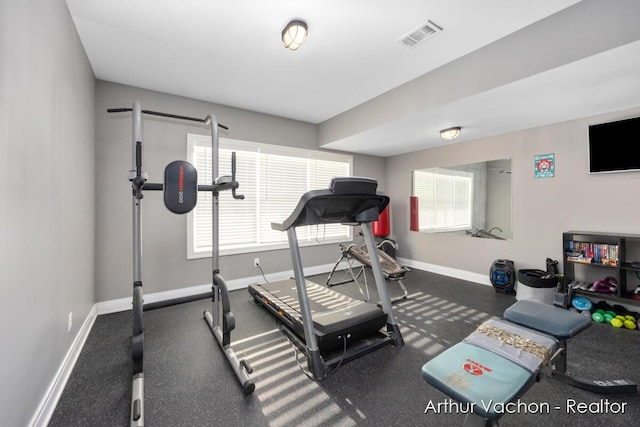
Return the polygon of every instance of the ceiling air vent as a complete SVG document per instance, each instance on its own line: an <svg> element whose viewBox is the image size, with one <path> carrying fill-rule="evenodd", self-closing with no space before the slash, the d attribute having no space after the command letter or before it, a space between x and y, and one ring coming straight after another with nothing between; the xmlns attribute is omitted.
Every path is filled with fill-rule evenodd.
<svg viewBox="0 0 640 427"><path fill-rule="evenodd" d="M442 28L441 28L429 20L427 23L423 25L412 31L398 40L399 43L410 48L412 48L418 45L428 39L436 35L442 31Z"/></svg>

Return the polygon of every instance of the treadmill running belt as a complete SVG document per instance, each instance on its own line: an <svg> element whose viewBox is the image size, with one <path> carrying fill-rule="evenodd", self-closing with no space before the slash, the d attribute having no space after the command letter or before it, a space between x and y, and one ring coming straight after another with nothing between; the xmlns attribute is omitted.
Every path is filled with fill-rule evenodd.
<svg viewBox="0 0 640 427"><path fill-rule="evenodd" d="M320 349L325 350L342 344L345 334L351 340L361 339L376 334L386 323L386 315L382 309L376 305L354 299L333 290L306 280L311 311L313 318L315 331ZM277 282L261 284L253 284L249 286L249 291L256 301L262 304L281 319L287 326L293 330L300 339L304 340L304 334L295 280L290 279Z"/></svg>

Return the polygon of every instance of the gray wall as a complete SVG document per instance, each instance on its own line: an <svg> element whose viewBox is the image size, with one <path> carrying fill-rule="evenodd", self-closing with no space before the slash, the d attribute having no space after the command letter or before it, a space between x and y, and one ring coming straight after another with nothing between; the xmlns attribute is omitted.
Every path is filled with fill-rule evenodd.
<svg viewBox="0 0 640 427"><path fill-rule="evenodd" d="M127 173L131 168L131 113L107 114L107 108L129 107L138 99L145 109L199 117L214 113L220 122L229 127L229 131L221 132L220 137L310 149L318 149L317 125L310 124L106 82L97 81L95 105L98 197L97 202L97 236L96 301L106 301L130 296L132 279L131 230L131 196ZM176 216L165 209L161 195L147 192L142 203L144 283L145 294L210 283L211 259L186 260L186 216ZM208 127L145 115L143 120L144 168L149 174L150 182L161 182L165 166L173 160L186 158L186 133L209 134ZM290 255L288 249L264 252L225 256L220 258L220 271L227 280L261 275L253 266L253 257L260 257L262 267L266 274L291 270ZM355 175L370 176L382 182L380 188L384 190L384 159L354 154L353 171ZM322 246L301 249L305 267L333 263L339 255L337 246Z"/></svg>
<svg viewBox="0 0 640 427"><path fill-rule="evenodd" d="M63 0L3 0L0 9L0 150L0 169L2 184L0 188L0 238L2 250L0 254L0 345L2 356L0 367L0 424L7 426L23 426L29 423L79 329L94 303L94 175L94 132L93 111L95 79ZM67 315L73 311L73 329L67 332Z"/></svg>
<svg viewBox="0 0 640 427"><path fill-rule="evenodd" d="M546 256L562 261L562 231L577 230L629 233L639 233L638 212L640 208L640 199L634 196L640 184L640 172L634 172L594 175L588 175L588 125L632 117L640 115L640 107L632 110L617 112L530 129L388 158L386 163L387 183L392 201L392 234L401 244L398 256L426 263L487 275L491 264L495 259L506 258L514 260L517 268L545 268ZM503 157L512 157L513 229L513 241L508 242L449 235L435 235L409 231L409 198L411 194L411 169L422 168L488 160ZM533 167L535 154L555 153L556 170L553 178L535 179Z"/></svg>

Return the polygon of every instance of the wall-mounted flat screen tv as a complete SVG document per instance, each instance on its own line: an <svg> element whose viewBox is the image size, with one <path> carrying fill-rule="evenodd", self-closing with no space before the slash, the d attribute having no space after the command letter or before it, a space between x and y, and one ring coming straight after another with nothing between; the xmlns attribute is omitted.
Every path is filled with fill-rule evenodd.
<svg viewBox="0 0 640 427"><path fill-rule="evenodd" d="M640 117L589 126L589 173L601 173L635 171L640 171L640 154L637 153L640 146Z"/></svg>

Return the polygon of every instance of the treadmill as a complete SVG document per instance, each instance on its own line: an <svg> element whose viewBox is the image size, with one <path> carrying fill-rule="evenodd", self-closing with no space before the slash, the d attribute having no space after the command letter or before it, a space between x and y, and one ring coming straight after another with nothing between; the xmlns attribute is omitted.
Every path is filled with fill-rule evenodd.
<svg viewBox="0 0 640 427"><path fill-rule="evenodd" d="M394 315L379 257L373 257L371 266L381 303L375 304L351 298L338 292L305 279L295 227L310 225L338 223L360 226L369 252L376 253L377 248L371 229L371 222L377 220L379 215L389 203L389 197L377 191L377 181L371 178L355 177L334 177L328 189L310 191L304 194L290 216L281 223L272 223L272 229L287 231L293 266L294 278L271 283L251 284L248 289L255 301L265 307L280 320L282 333L306 356L309 376L316 380L322 380L341 365L387 345L402 346L404 342Z"/></svg>

